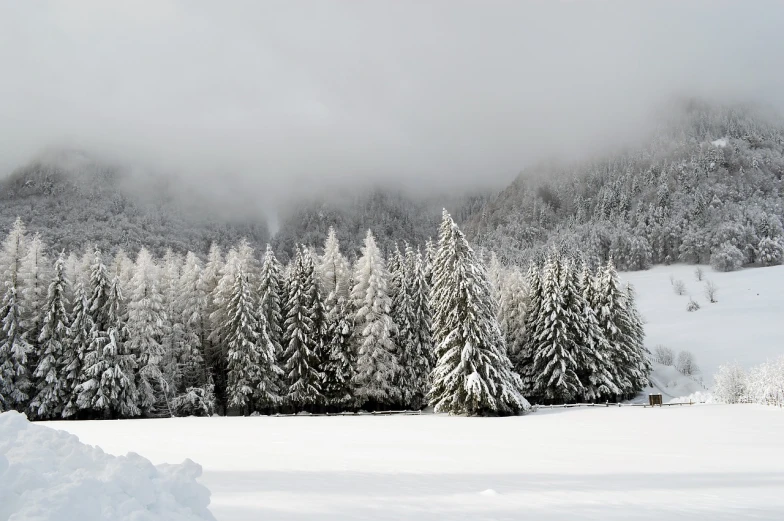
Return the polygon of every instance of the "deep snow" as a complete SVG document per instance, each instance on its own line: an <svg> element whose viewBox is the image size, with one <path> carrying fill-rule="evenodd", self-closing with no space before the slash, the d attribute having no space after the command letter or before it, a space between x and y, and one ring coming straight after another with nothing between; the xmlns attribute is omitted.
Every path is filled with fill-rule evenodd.
<svg viewBox="0 0 784 521"><path fill-rule="evenodd" d="M93 422L51 422L44 425L65 429L117 455L134 450L158 464L192 458L205 466L202 481L213 493L211 509L220 521L257 520L437 519L636 520L721 520L754 519L777 520L784 519L784 410L752 405L700 405L652 409L621 407L538 411L520 418L469 418L434 415L415 416L195 418Z"/></svg>
<svg viewBox="0 0 784 521"><path fill-rule="evenodd" d="M645 321L645 345L650 349L661 343L677 352L685 349L693 352L702 371L703 380L708 387L712 386L713 376L721 364L736 362L747 369L784 354L784 266L745 269L728 273L714 272L709 266L703 266L705 279L713 281L718 287L718 303L710 304L704 294L704 282L698 282L694 274L696 267L692 265L655 266L646 271L620 273L621 279L632 283L636 290L638 307ZM687 291L702 307L693 313L686 310L690 297L676 295L670 282L670 276L684 282Z"/></svg>
<svg viewBox="0 0 784 521"><path fill-rule="evenodd" d="M210 495L207 489L195 481L201 474L201 467L189 459L179 465L162 465L157 467L138 454L116 457L105 453L99 448L82 444L75 436L28 422L24 415L14 412L0 413L0 520L71 521L193 521L214 519L207 508Z"/></svg>

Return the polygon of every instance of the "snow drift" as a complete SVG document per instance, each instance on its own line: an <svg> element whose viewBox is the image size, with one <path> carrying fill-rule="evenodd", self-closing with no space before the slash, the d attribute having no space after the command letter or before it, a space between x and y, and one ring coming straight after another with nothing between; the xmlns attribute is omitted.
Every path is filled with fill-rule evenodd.
<svg viewBox="0 0 784 521"><path fill-rule="evenodd" d="M210 494L207 488L195 481L202 473L201 466L189 460L179 465L154 465L148 460L134 453L119 457L106 454L99 448L83 444L72 434L29 423L24 415L14 412L0 413L0 520L15 521L33 519L37 521L63 521L68 520L91 521L107 520L118 521L180 521L215 520L208 508Z"/></svg>

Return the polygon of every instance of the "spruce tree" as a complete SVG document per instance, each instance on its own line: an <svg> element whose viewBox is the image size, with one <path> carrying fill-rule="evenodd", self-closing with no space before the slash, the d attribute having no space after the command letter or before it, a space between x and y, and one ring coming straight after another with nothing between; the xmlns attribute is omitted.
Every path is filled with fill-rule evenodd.
<svg viewBox="0 0 784 521"><path fill-rule="evenodd" d="M621 287L612 259L610 259L601 271L597 285L596 297L592 307L596 311L599 325L609 345L609 356L614 372L614 382L621 395L630 396L635 392L634 376L628 372L635 364L635 354L632 352L627 334L632 328L626 306L626 296Z"/></svg>
<svg viewBox="0 0 784 521"><path fill-rule="evenodd" d="M101 313L105 321L105 329L97 336L91 335L91 346L86 355L82 369L82 380L74 390L78 408L98 418L116 419L136 416L140 412L136 404L137 398L134 378L135 360L133 355L128 352L124 344L124 327L120 313L123 299L119 279L116 275L110 282L106 295L106 300L101 308Z"/></svg>
<svg viewBox="0 0 784 521"><path fill-rule="evenodd" d="M309 307L311 303L311 289L307 281L307 269L302 250L298 247L288 278L288 313L285 324L286 328L284 339L286 346L283 357L287 389L284 403L298 410L323 401L320 347L316 334L316 327Z"/></svg>
<svg viewBox="0 0 784 521"><path fill-rule="evenodd" d="M407 244L405 258L399 263L398 273L399 289L393 301L396 322L398 327L397 342L400 354L399 358L401 369L400 385L403 407L415 410L423 408L426 404L426 396L429 389L429 379L432 368L431 358L432 347L430 337L430 318L428 300L429 292L422 265L421 256L416 255L411 247Z"/></svg>
<svg viewBox="0 0 784 521"><path fill-rule="evenodd" d="M592 400L616 395L620 392L615 382L615 373L611 355L611 347L600 326L596 311L593 306L597 299L596 295L597 289L595 277L587 265L583 263L578 282L578 286L583 298L584 310L582 314L583 318L582 345L586 347L581 352L582 358L578 375L585 389L585 399Z"/></svg>
<svg viewBox="0 0 784 521"><path fill-rule="evenodd" d="M534 365L533 370L536 381L535 394L549 400L567 402L581 396L583 391L581 383L577 375L579 361L577 323L580 318L575 315L570 301L576 292L576 288L570 286L571 277L569 263L563 261L557 253L553 251L548 255L543 271L542 287L544 296L540 316L541 325L537 330L538 334L534 348Z"/></svg>
<svg viewBox="0 0 784 521"><path fill-rule="evenodd" d="M527 311L529 299L529 289L522 273L517 268L510 268L503 276L499 277L499 325L504 336L508 354L514 365L516 361L520 359L526 337L525 323L527 318Z"/></svg>
<svg viewBox="0 0 784 521"><path fill-rule="evenodd" d="M345 258L340 251L340 246L334 228L330 227L324 247L324 253L319 268L319 272L321 280L321 285L326 302L334 304L341 297L347 298L350 290L349 284L350 272L348 264Z"/></svg>
<svg viewBox="0 0 784 521"><path fill-rule="evenodd" d="M28 361L32 348L22 327L25 313L22 305L20 293L24 291L21 269L22 260L25 255L27 246L24 223L18 217L3 244L0 253L0 266L5 284L5 288L0 305L0 408L24 410L32 392L31 372Z"/></svg>
<svg viewBox="0 0 784 521"><path fill-rule="evenodd" d="M33 370L38 366L40 350L39 343L39 337L41 332L47 298L47 290L49 282L49 261L44 251L45 246L39 235L35 234L28 244L27 251L21 262L19 277L20 277L23 290L20 296L23 322L21 326L31 347L28 359L29 367Z"/></svg>
<svg viewBox="0 0 784 521"><path fill-rule="evenodd" d="M208 332L206 311L207 305L207 299L202 282L202 268L200 260L194 253L188 251L178 284L176 309L179 314L179 321L182 326L183 356L182 365L182 387L181 392L190 388L202 387L207 384L208 376L206 361L203 350L206 344Z"/></svg>
<svg viewBox="0 0 784 521"><path fill-rule="evenodd" d="M323 393L327 405L338 408L352 407L355 403L353 388L356 359L352 341L354 326L353 319L354 315L349 300L341 295L331 307L328 314L325 345L325 350L327 358L323 365Z"/></svg>
<svg viewBox="0 0 784 521"><path fill-rule="evenodd" d="M538 339L542 334L544 323L542 319L542 313L544 298L541 269L534 263L530 263L524 282L528 291L525 316L524 317L524 334L522 343L518 349L508 349L512 361L516 372L521 376L523 386L522 391L525 396L530 397L535 396L536 389L536 374L534 370L534 359L537 351Z"/></svg>
<svg viewBox="0 0 784 521"><path fill-rule="evenodd" d="M282 276L282 269L270 245L268 243L259 274L259 286L258 290L259 304L259 313L266 323L267 333L274 350L276 365L282 369L285 365L283 360L284 348L284 337L285 317L283 313L283 299L285 295L285 286ZM277 388L279 393L283 393L285 389L284 375L282 371L278 376Z"/></svg>
<svg viewBox="0 0 784 521"><path fill-rule="evenodd" d="M149 252L144 247L138 253L131 285L131 293L128 305L127 333L128 337L127 348L135 356L138 369L136 381L139 407L144 414L169 414L170 390L161 368L166 354L163 341L168 333L167 320L160 289L158 268Z"/></svg>
<svg viewBox="0 0 784 521"><path fill-rule="evenodd" d="M635 394L643 390L649 383L648 376L652 369L649 360L650 353L644 346L644 331L642 319L636 306L634 288L627 283L624 293L624 306L628 319L624 324L623 334L629 353L629 365L626 370L631 386L631 393Z"/></svg>
<svg viewBox="0 0 784 521"><path fill-rule="evenodd" d="M353 315L348 297L350 288L350 275L347 261L340 251L340 246L334 229L330 228L325 244L319 270L323 290L325 314L324 358L322 367L323 373L323 393L328 406L336 408L350 407L354 404L353 387L355 355L351 341L353 330Z"/></svg>
<svg viewBox="0 0 784 521"><path fill-rule="evenodd" d="M55 419L60 417L68 400L70 391L66 382L67 369L66 365L67 361L66 352L70 349L68 335L70 325L67 295L69 283L65 276L65 256L62 252L55 263L53 278L48 287L45 310L39 342L42 354L34 374L37 383L35 396L30 405L31 415L36 418Z"/></svg>
<svg viewBox="0 0 784 521"><path fill-rule="evenodd" d="M391 316L392 300L388 291L389 275L372 233L368 230L361 256L356 263L351 299L356 313L354 341L357 357L355 381L356 395L361 405L368 405L372 407L388 407L399 403L402 396L396 385L401 371L398 358L399 354L398 349L393 340L397 328Z"/></svg>
<svg viewBox="0 0 784 521"><path fill-rule="evenodd" d="M276 404L279 398L277 385L279 369L276 364L274 348L267 333L268 329L264 315L259 316L251 291L251 283L241 264L234 272L235 278L231 295L227 303L227 313L228 321L223 327L227 342L227 393L230 406L239 408L249 414L258 407Z"/></svg>
<svg viewBox="0 0 784 521"><path fill-rule="evenodd" d="M438 359L433 374L433 385L428 397L437 412L472 415L494 415L519 414L530 407L520 392L522 384L518 375L513 372L496 317L496 307L485 269L448 213L444 210L439 239L439 245L433 264L432 308L433 312L433 338Z"/></svg>
<svg viewBox="0 0 784 521"><path fill-rule="evenodd" d="M62 417L67 418L75 416L80 411L77 403L78 395L76 388L82 380L84 364L91 342L92 320L89 310L89 303L83 280L78 280L75 285L73 301L73 308L70 318L70 326L67 332L67 342L65 346L63 366L64 366L64 393L67 399L63 408Z"/></svg>

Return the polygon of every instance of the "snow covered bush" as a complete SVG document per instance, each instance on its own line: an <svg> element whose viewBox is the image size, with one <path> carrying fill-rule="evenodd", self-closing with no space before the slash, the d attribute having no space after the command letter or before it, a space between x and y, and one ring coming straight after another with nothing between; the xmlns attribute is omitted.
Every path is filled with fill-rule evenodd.
<svg viewBox="0 0 784 521"><path fill-rule="evenodd" d="M665 346L660 344L660 345L655 346L653 353L654 358L656 362L663 365L672 366L674 363L674 354L673 350Z"/></svg>
<svg viewBox="0 0 784 521"><path fill-rule="evenodd" d="M719 367L718 371L714 376L713 399L718 402L731 404L738 403L742 403L748 400L748 378L746 373L737 363L729 365L723 365Z"/></svg>
<svg viewBox="0 0 784 521"><path fill-rule="evenodd" d="M187 389L185 393L176 397L172 401L172 406L175 416L181 417L184 416L212 416L215 412L215 399L213 391L214 386L209 384L204 387L192 387Z"/></svg>
<svg viewBox="0 0 784 521"><path fill-rule="evenodd" d="M718 288L714 282L709 280L705 282L705 295L707 299L708 299L710 303L717 303L717 296Z"/></svg>
<svg viewBox="0 0 784 521"><path fill-rule="evenodd" d="M690 298L689 302L687 306L687 310L688 312L692 312L696 311L700 309L700 307L699 303L694 300Z"/></svg>
<svg viewBox="0 0 784 521"><path fill-rule="evenodd" d="M725 242L720 246L718 250L711 255L710 263L713 269L717 271L724 272L736 271L742 267L744 260L744 254L735 246L728 242Z"/></svg>
<svg viewBox="0 0 784 521"><path fill-rule="evenodd" d="M686 290L685 283L681 280L674 280L672 283L673 289L676 295L681 296L682 296L686 294Z"/></svg>
<svg viewBox="0 0 784 521"><path fill-rule="evenodd" d="M700 268L699 265L695 270L695 277L697 281L702 281L704 277L704 271L701 266Z"/></svg>
<svg viewBox="0 0 784 521"><path fill-rule="evenodd" d="M781 265L784 259L784 243L780 240L764 237L759 242L757 250L757 258L759 263L764 266L768 266Z"/></svg>
<svg viewBox="0 0 784 521"><path fill-rule="evenodd" d="M676 369L683 374L689 376L699 373L699 368L696 363L694 355L689 351L683 350L678 355L675 364Z"/></svg>
<svg viewBox="0 0 784 521"><path fill-rule="evenodd" d="M182 521L215 520L208 508L211 493L195 480L201 475L201 467L190 460L178 465L165 465L153 466L150 461L134 453L119 457L106 454L99 448L80 443L77 437L62 431L29 423L21 413L7 412L0 415L0 519L51 521L75 520L84 521Z"/></svg>
<svg viewBox="0 0 784 521"><path fill-rule="evenodd" d="M748 394L751 401L762 404L772 404L777 405L784 404L784 356L772 361L769 361L754 368L749 372L748 381Z"/></svg>

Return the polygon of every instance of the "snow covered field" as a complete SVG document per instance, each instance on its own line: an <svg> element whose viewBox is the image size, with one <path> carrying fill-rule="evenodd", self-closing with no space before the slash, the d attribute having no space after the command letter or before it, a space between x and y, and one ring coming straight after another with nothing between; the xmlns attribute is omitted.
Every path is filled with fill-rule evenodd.
<svg viewBox="0 0 784 521"><path fill-rule="evenodd" d="M202 481L212 492L211 510L220 521L333 519L338 520L403 519L426 520L448 519L625 520L693 520L784 519L784 411L755 405L706 405L655 409L615 408L544 410L520 418L470 418L427 415L422 416L196 418L86 422L51 422L44 425L67 430L115 455L135 451L156 463L178 462L188 457L204 466Z"/></svg>
<svg viewBox="0 0 784 521"><path fill-rule="evenodd" d="M718 303L710 304L704 296L704 282L698 282L694 276L695 266L689 265L655 266L648 271L620 273L621 279L632 283L637 291L639 309L645 321L646 345L649 349L661 343L677 352L681 350L693 351L707 386L711 387L714 373L720 365L736 361L747 369L767 360L784 354L784 266L745 269L735 272L723 273L715 272L708 266L703 267L705 279L713 281L718 287ZM670 281L670 276L685 283L686 290L701 306L700 311L686 312L689 296L676 296Z"/></svg>

